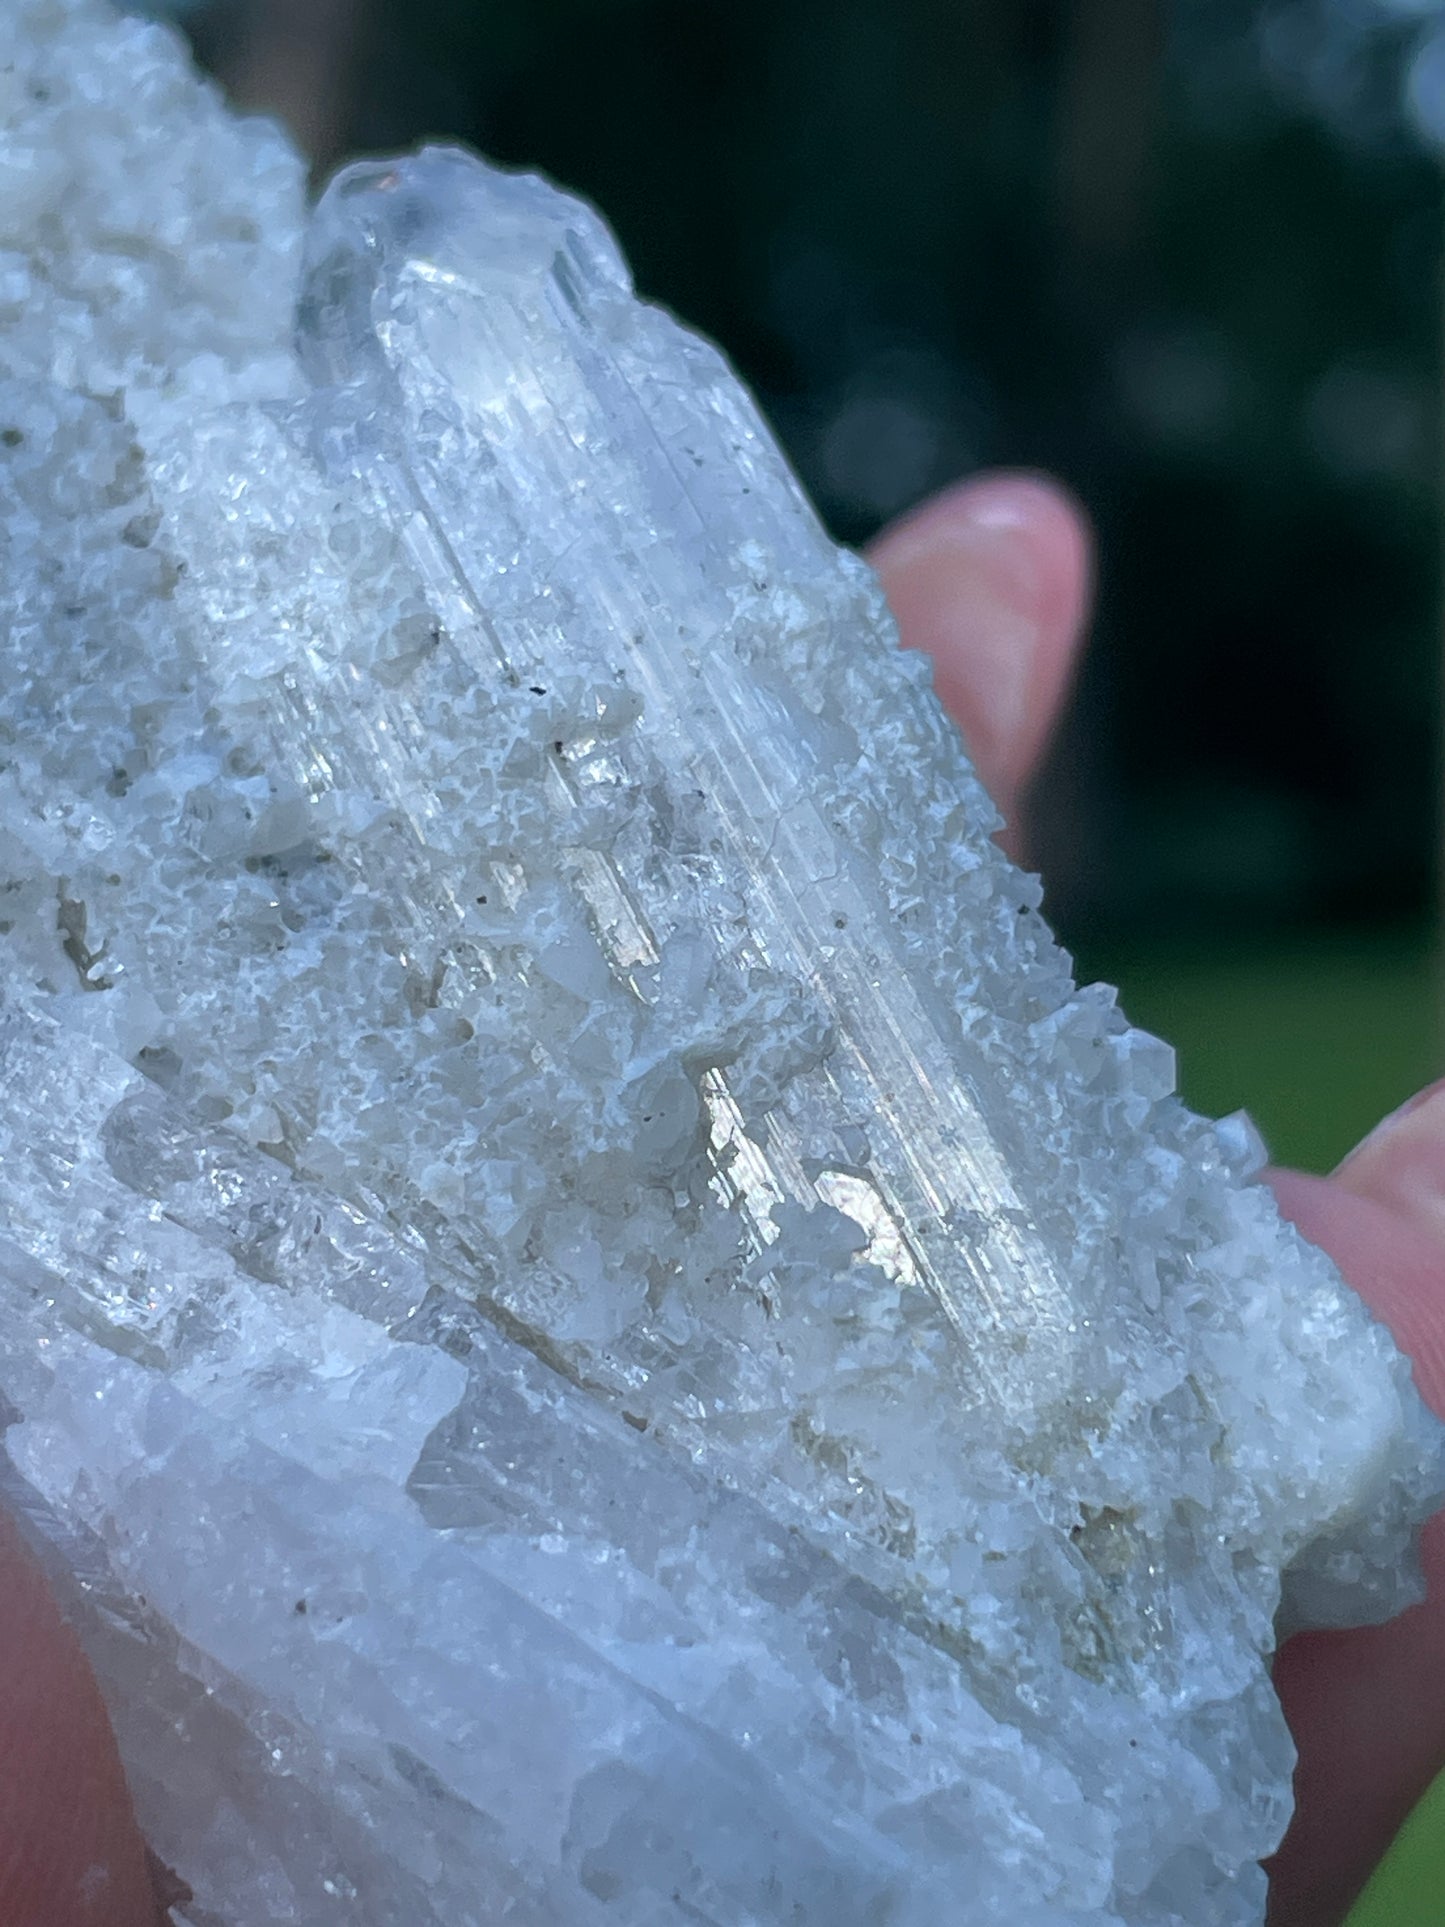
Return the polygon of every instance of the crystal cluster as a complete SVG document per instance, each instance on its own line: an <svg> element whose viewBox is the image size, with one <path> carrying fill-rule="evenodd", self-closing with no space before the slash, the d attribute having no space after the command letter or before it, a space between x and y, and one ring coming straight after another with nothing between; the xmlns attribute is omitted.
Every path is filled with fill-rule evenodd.
<svg viewBox="0 0 1445 1927"><path fill-rule="evenodd" d="M1278 1625L1379 1617L1407 1597L1410 1538L1438 1491L1438 1447L1402 1360L1320 1257L1277 1221L1246 1126L1197 1120L1172 1095L1172 1058L1095 987L1077 991L915 658L901 653L870 572L828 543L752 406L715 351L634 298L611 237L585 206L449 149L344 172L307 222L299 163L272 129L231 119L164 33L81 0L0 0L11 65L0 73L0 1344L10 1496L45 1547L102 1680L149 1837L191 1887L196 1927L788 1922L800 1927L1131 1927L1259 1921L1266 1855L1286 1821L1291 1752L1266 1669Z"/></svg>

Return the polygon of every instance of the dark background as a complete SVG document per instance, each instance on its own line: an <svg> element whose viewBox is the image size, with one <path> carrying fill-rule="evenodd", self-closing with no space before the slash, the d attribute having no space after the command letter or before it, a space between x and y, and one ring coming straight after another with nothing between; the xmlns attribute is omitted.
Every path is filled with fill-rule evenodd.
<svg viewBox="0 0 1445 1927"><path fill-rule="evenodd" d="M1116 977L1135 1016L1184 1043L1186 1088L1207 1109L1250 1103L1283 1154L1322 1164L1434 1069L1441 203L1437 146L1445 127L1445 27L1433 0L214 0L170 9L237 98L287 118L321 171L347 154L445 135L546 171L602 206L632 260L640 287L719 340L757 391L831 527L856 542L932 489L986 463L1047 468L1075 489L1098 528L1101 588L1093 645L1071 714L1033 804L1032 839L1055 919L1086 974Z"/></svg>

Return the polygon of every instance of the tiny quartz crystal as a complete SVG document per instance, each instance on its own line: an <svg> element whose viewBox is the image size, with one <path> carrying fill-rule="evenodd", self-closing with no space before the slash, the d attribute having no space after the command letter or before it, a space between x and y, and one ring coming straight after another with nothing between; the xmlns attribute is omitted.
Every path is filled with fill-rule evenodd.
<svg viewBox="0 0 1445 1927"><path fill-rule="evenodd" d="M1278 1221L1247 1125L1196 1119L1174 1098L1172 1053L1070 977L916 657L901 653L871 572L827 540L751 403L716 351L635 298L606 227L578 201L449 148L344 170L307 217L299 161L270 127L231 118L163 31L82 0L0 0L0 1051L0 1362L10 1499L45 1552L102 1680L148 1838L193 1894L175 1914L195 1927L441 1927L789 1923L789 1927L1242 1927L1263 1918L1265 1856L1288 1819L1291 1752L1267 1668L1280 1629L1382 1617L1409 1597L1412 1533L1439 1493L1439 1445L1403 1361L1323 1258Z"/></svg>

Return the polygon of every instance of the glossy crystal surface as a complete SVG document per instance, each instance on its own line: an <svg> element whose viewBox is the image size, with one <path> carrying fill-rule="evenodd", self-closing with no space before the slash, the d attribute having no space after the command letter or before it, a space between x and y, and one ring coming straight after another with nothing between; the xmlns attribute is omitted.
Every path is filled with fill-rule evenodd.
<svg viewBox="0 0 1445 1927"><path fill-rule="evenodd" d="M916 658L901 653L873 576L827 540L751 403L715 350L637 300L602 222L549 186L447 149L346 170L306 219L296 161L270 131L228 119L162 33L74 0L2 0L20 52L0 148L11 195L0 379L0 1063L0 1384L9 1402L11 1483L61 1575L109 1696L145 1823L206 1923L737 1922L1048 1927L1260 1920L1263 1856L1288 1815L1289 1744L1267 1678L1277 1610L1313 1624L1379 1616L1410 1593L1399 1572L1437 1485L1437 1438L1385 1333L1274 1213L1247 1126L1194 1119L1174 1098L1168 1048L1128 1027L1107 990L1075 987Z"/></svg>

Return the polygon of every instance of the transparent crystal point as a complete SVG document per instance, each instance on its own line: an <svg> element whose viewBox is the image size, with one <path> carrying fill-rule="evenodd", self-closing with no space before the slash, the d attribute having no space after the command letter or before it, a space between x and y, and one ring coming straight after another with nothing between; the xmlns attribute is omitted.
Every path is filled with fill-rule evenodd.
<svg viewBox="0 0 1445 1927"><path fill-rule="evenodd" d="M1438 1443L1388 1337L1274 1213L1247 1126L1194 1119L1172 1095L1171 1053L1070 977L1025 878L994 847L995 815L862 563L830 545L754 409L715 351L640 302L598 217L545 184L446 149L345 171L303 223L299 164L270 131L228 118L159 32L80 0L12 0L21 75L0 145L51 197L13 220L24 299L0 312L0 1336L9 1497L32 1523L99 1671L149 1837L194 1891L193 1927L787 1922L816 1927L1242 1927L1263 1917L1259 1866L1287 1818L1290 1749L1266 1670L1281 1604L1291 1624L1378 1617L1408 1595L1411 1534L1437 1493Z"/></svg>
<svg viewBox="0 0 1445 1927"><path fill-rule="evenodd" d="M727 981L737 997L763 981L785 1006L773 1019L778 1104L751 1096L724 1025L679 1053L678 1114L658 1155L681 1172L707 1130L716 1184L765 1250L789 1209L845 1213L866 1256L910 1295L925 1294L958 1338L958 1395L1033 1426L1088 1375L1088 1313L1110 1285L1069 1265L1074 1226L1040 1194L1008 1080L991 1069L951 959L935 953L952 936L913 874L950 838L995 884L998 913L1029 921L1010 951L1027 972L1039 946L1034 887L987 850L993 819L925 692L922 666L899 656L869 574L826 542L748 400L713 350L635 302L610 238L587 209L544 186L442 148L405 162L351 167L330 188L313 225L301 308L300 357L312 379L344 389L345 426L319 438L326 459L363 476L402 527L453 650L482 687L567 705L543 777L551 836L607 970L643 1004L656 1005L661 958L684 947L698 984ZM421 835L434 838L441 809L425 759L396 753L379 772ZM594 800L630 800L626 835L598 848ZM526 890L525 851L490 870L499 899ZM891 742L866 739L879 703L893 706ZM1143 1081L1168 1079L1169 1053L1133 1039L1154 1060ZM850 678L846 655L867 647L874 655Z"/></svg>

